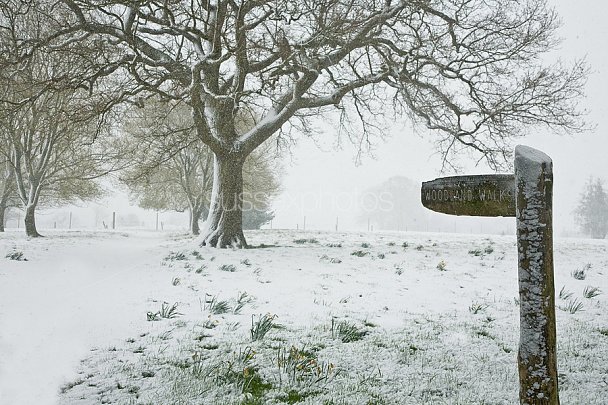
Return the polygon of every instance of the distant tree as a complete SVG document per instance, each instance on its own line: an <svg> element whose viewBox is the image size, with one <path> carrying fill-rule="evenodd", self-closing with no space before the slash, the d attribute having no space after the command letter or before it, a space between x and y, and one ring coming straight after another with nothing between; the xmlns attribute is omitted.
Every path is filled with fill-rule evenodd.
<svg viewBox="0 0 608 405"><path fill-rule="evenodd" d="M404 230L408 225L411 229L417 226L421 226L428 215L420 204L420 188L419 184L408 178L401 176L394 176L384 182L365 191L362 196L360 202L361 205L359 217L359 222L365 222L369 221L375 225L376 229L387 230Z"/></svg>
<svg viewBox="0 0 608 405"><path fill-rule="evenodd" d="M575 210L575 214L579 222L580 229L586 234L594 238L600 239L605 238L608 232L608 194L603 185L603 181L598 178L589 178L580 197L578 206Z"/></svg>
<svg viewBox="0 0 608 405"><path fill-rule="evenodd" d="M0 77L0 137L2 160L10 166L15 185L15 191L25 210L24 222L26 234L31 237L40 236L36 227L35 212L41 201L46 205L57 205L81 199L90 199L101 195L101 189L95 179L107 174L115 161L110 154L111 148L108 105L104 99L92 94L81 86L82 75L86 77L91 61L100 58L100 52L94 43L81 40L56 49L37 48L29 52L24 44L35 43L54 29L61 19L61 12L53 9L49 2L38 2L39 7L48 7L44 13L32 4L13 1L0 7L0 37L3 50L18 60L23 58L23 53L29 53L25 59L5 66Z"/></svg>
<svg viewBox="0 0 608 405"><path fill-rule="evenodd" d="M72 17L47 42L54 47L84 38L97 38L106 46L114 48L116 57L108 60L107 66L129 73L140 88L169 99L186 101L191 110L197 135L213 152L215 170L212 199L202 243L213 247L246 246L239 204L243 190L243 167L246 157L275 134L287 135L292 129L305 129L319 115L338 124L340 129L364 149L373 134L383 134L382 117L393 113L410 118L413 123L435 132L446 165L464 148L474 150L494 168L505 162L512 150L510 139L527 132L532 124L573 132L585 127L577 103L583 91L587 69L583 63L546 65L541 57L559 44L559 17L545 0L428 0L394 1L389 0L215 1L185 0L166 1L148 0L137 1L49 0L60 9L69 9ZM246 132L239 131L236 124L243 110L256 109L260 118Z"/></svg>
<svg viewBox="0 0 608 405"><path fill-rule="evenodd" d="M196 135L191 114L187 106L180 103L152 100L147 100L144 108L132 109L124 127L126 148L131 151L125 158L129 160L129 167L121 174L121 180L128 186L131 195L142 208L161 210L189 211L189 231L196 236L200 233L199 222L208 212L211 199L214 164L213 153ZM253 153L244 164L243 221L243 229L256 229L273 218L269 203L279 190L277 174L270 154Z"/></svg>
<svg viewBox="0 0 608 405"><path fill-rule="evenodd" d="M8 209L16 204L16 199L15 178L14 171L10 162L3 153L0 153L0 232L4 232L6 223L6 214Z"/></svg>

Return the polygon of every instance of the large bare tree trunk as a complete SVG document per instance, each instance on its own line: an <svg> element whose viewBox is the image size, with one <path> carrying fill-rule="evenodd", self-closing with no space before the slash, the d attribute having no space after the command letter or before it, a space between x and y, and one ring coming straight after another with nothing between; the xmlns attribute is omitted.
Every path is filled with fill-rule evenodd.
<svg viewBox="0 0 608 405"><path fill-rule="evenodd" d="M200 234L200 230L199 223L201 215L201 211L191 206L190 211L190 223L189 225L191 234L194 235L198 235Z"/></svg>
<svg viewBox="0 0 608 405"><path fill-rule="evenodd" d="M243 178L242 173L245 156L229 153L220 155L216 153L214 160L214 177L210 207L202 238L202 245L223 248L231 246L245 248L247 244L242 229Z"/></svg>
<svg viewBox="0 0 608 405"><path fill-rule="evenodd" d="M27 237L41 237L36 228L35 217L35 207L37 206L31 204L26 206L24 224L25 222L25 229Z"/></svg>
<svg viewBox="0 0 608 405"><path fill-rule="evenodd" d="M5 204L4 203L0 203L0 232L4 232L5 230L5 223L6 219L5 215L7 208Z"/></svg>

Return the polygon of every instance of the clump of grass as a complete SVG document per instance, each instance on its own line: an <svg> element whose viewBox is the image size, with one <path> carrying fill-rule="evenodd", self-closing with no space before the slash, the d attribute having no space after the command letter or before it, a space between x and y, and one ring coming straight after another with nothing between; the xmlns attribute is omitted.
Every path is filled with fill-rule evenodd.
<svg viewBox="0 0 608 405"><path fill-rule="evenodd" d="M175 286L179 285L181 281L180 278L176 277L175 276L172 280L172 285Z"/></svg>
<svg viewBox="0 0 608 405"><path fill-rule="evenodd" d="M28 261L28 259L24 256L23 252L19 251L16 251L6 254L5 258L10 259L8 260L23 261Z"/></svg>
<svg viewBox="0 0 608 405"><path fill-rule="evenodd" d="M563 306L559 306L560 309L571 314L574 314L579 311L583 311L584 304L576 298L574 299L569 300L567 304Z"/></svg>
<svg viewBox="0 0 608 405"><path fill-rule="evenodd" d="M469 250L468 253L474 256L481 256L482 254L482 250L478 248L474 248L476 249Z"/></svg>
<svg viewBox="0 0 608 405"><path fill-rule="evenodd" d="M147 321L158 321L162 318L160 318L160 314L159 312L153 313L155 312L148 311L147 314Z"/></svg>
<svg viewBox="0 0 608 405"><path fill-rule="evenodd" d="M195 273L198 274L203 274L207 267L205 264L201 264L200 266L196 268Z"/></svg>
<svg viewBox="0 0 608 405"><path fill-rule="evenodd" d="M437 264L436 268L440 271L446 271L447 269L447 265L445 261L443 260L442 260Z"/></svg>
<svg viewBox="0 0 608 405"><path fill-rule="evenodd" d="M591 264L587 262L581 269L577 269L575 270L571 273L572 277L578 280L584 280L586 277L587 273L591 268Z"/></svg>
<svg viewBox="0 0 608 405"><path fill-rule="evenodd" d="M415 249L419 251L421 251L424 247L424 246L420 244L421 245L417 245Z"/></svg>
<svg viewBox="0 0 608 405"><path fill-rule="evenodd" d="M342 246L342 244L340 243L330 243L326 244L327 247L336 248L341 248Z"/></svg>
<svg viewBox="0 0 608 405"><path fill-rule="evenodd" d="M206 298L204 308L213 314L217 315L227 313L231 311L231 308L229 302L224 300L218 300L216 296L211 296L206 293ZM211 299L206 299L209 297Z"/></svg>
<svg viewBox="0 0 608 405"><path fill-rule="evenodd" d="M259 317L257 321L254 321L254 317L252 314L252 325L250 330L251 340L255 341L263 339L270 330L275 326L274 322L277 316L273 314L266 314Z"/></svg>
<svg viewBox="0 0 608 405"><path fill-rule="evenodd" d="M191 254L194 258L198 260L202 260L204 259L200 252L196 250L193 250L191 253Z"/></svg>
<svg viewBox="0 0 608 405"><path fill-rule="evenodd" d="M404 249L409 247L409 243L406 241L404 241L401 246L403 247L401 248L405 248Z"/></svg>
<svg viewBox="0 0 608 405"><path fill-rule="evenodd" d="M251 266L251 261L250 263L249 259L242 259L240 263L248 267Z"/></svg>
<svg viewBox="0 0 608 405"><path fill-rule="evenodd" d="M338 373L334 373L335 367L332 363L319 362L314 351L302 349L293 346L288 350L279 346L277 353L277 363L279 370L279 378L282 374L286 374L293 385L305 381L311 384L326 383ZM312 394L310 392L306 393L301 393L292 389L286 395L282 396L280 400L288 403L296 403L301 401Z"/></svg>
<svg viewBox="0 0 608 405"><path fill-rule="evenodd" d="M334 264L338 264L342 262L342 260L338 258L329 257L329 256L324 254L324 255L321 256L319 260L322 262L332 263Z"/></svg>
<svg viewBox="0 0 608 405"><path fill-rule="evenodd" d="M385 255L384 253L380 253L377 255L378 259L385 259Z"/></svg>
<svg viewBox="0 0 608 405"><path fill-rule="evenodd" d="M236 387L245 396L245 400L240 404L247 405L251 405L262 404L261 400L266 392L272 388L272 384L263 380L259 372L259 368L255 363L255 352L250 346L244 349L240 349L238 353L233 355L232 359L215 365L209 366L203 356L198 356L195 360L195 366L191 369L196 376L202 378L210 377L214 380L215 384L222 385L231 385Z"/></svg>
<svg viewBox="0 0 608 405"><path fill-rule="evenodd" d="M362 248L367 249L371 247L371 245L369 243L365 242L364 241L361 245Z"/></svg>
<svg viewBox="0 0 608 405"><path fill-rule="evenodd" d="M168 303L164 302L161 307L160 311L155 312L147 311L147 321L158 321L163 318L168 319L176 318L182 314L177 311L178 303L174 303L171 307Z"/></svg>
<svg viewBox="0 0 608 405"><path fill-rule="evenodd" d="M469 311L473 314L477 314L487 309L488 305L483 304L479 303L472 303L469 307Z"/></svg>
<svg viewBox="0 0 608 405"><path fill-rule="evenodd" d="M601 294L601 290L599 288L591 286L586 286L583 292L583 296L586 298L590 299L595 297Z"/></svg>
<svg viewBox="0 0 608 405"><path fill-rule="evenodd" d="M332 338L336 339L336 338L340 339L344 343L348 343L358 341L363 339L368 333L365 329L359 327L353 323L347 321L343 321L336 323L332 317L332 321L331 328Z"/></svg>
<svg viewBox="0 0 608 405"><path fill-rule="evenodd" d="M392 241L390 242L389 243L388 241L387 246L391 246L391 247L396 245L396 243Z"/></svg>
<svg viewBox="0 0 608 405"><path fill-rule="evenodd" d="M171 251L163 260L167 262L168 261L178 261L187 260L187 256L182 252L175 252Z"/></svg>
<svg viewBox="0 0 608 405"><path fill-rule="evenodd" d="M295 239L293 242L296 244L307 244L305 243L313 244L317 244L319 243L317 239L313 238L302 238L300 239Z"/></svg>
<svg viewBox="0 0 608 405"><path fill-rule="evenodd" d="M363 257L369 255L369 252L367 252L360 250L356 250L351 253L352 256Z"/></svg>
<svg viewBox="0 0 608 405"><path fill-rule="evenodd" d="M568 300L571 296L572 298L573 293L565 289L565 286L563 286L560 291L559 294L559 298L563 300Z"/></svg>
<svg viewBox="0 0 608 405"><path fill-rule="evenodd" d="M218 270L222 271L231 272L236 272L237 270L236 266L235 266L231 264L224 264L220 266L219 265Z"/></svg>
<svg viewBox="0 0 608 405"><path fill-rule="evenodd" d="M177 302L170 306L169 305L168 303L164 302L163 303L159 312L159 314L161 318L170 319L175 318L178 316L183 315L177 311L178 306Z"/></svg>
<svg viewBox="0 0 608 405"><path fill-rule="evenodd" d="M247 292L239 292L237 296L236 303L235 308L234 306L233 313L235 314L239 314L243 307L247 304L253 301L253 297L249 296Z"/></svg>
<svg viewBox="0 0 608 405"><path fill-rule="evenodd" d="M484 248L484 252L485 254L489 254L493 253L494 249L491 245L488 245L488 246Z"/></svg>

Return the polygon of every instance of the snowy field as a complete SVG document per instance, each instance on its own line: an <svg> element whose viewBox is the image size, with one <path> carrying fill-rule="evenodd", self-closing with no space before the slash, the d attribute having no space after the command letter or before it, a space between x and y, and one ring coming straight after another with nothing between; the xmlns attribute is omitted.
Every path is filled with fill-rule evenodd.
<svg viewBox="0 0 608 405"><path fill-rule="evenodd" d="M515 237L420 233L323 233L274 230L247 233L248 242L256 248L245 250L219 250L202 248L189 236L148 232L47 232L44 239L28 240L19 232L0 234L0 404L294 404L517 404L516 360L519 318ZM608 240L557 239L555 243L559 373L562 404L608 404Z"/></svg>

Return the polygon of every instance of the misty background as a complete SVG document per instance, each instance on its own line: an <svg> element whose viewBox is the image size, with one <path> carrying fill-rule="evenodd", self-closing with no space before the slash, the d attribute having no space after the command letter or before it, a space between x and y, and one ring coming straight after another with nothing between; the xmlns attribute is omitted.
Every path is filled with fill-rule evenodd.
<svg viewBox="0 0 608 405"><path fill-rule="evenodd" d="M420 202L420 183L445 175L493 173L484 163L476 164L478 156L463 154L456 163L462 170L442 172L442 160L433 148L435 134L422 130L416 133L406 118L393 122L385 139L376 139L371 153L362 155L358 162L357 148L346 140L336 141L335 128L320 118L315 123L319 133L312 138L303 136L281 156L281 191L272 206L276 218L263 228L354 231L381 230L509 234L515 234L515 223L513 218L491 218L457 217L432 212L423 208ZM564 40L558 50L549 56L550 61L585 59L591 68L586 90L587 97L581 105L590 112L587 117L592 130L575 136L560 136L547 131L529 134L524 138L513 141L513 145L523 144L542 150L554 160L554 229L557 236L580 236L573 212L589 176L608 180L607 140L608 118L605 99L608 89L606 74L608 55L604 45L608 40L608 28L601 18L605 15L606 4L600 0L586 1L583 7L579 2L550 1L557 9L563 22L560 33ZM111 224L112 212L116 213L117 228L126 227L173 230L187 230L189 214L167 211L156 212L139 208L131 204L125 188L116 182L106 182L109 197L99 201L39 211L37 221L41 229L57 227L77 229L100 229ZM7 228L18 228L23 216L17 209L8 215Z"/></svg>

